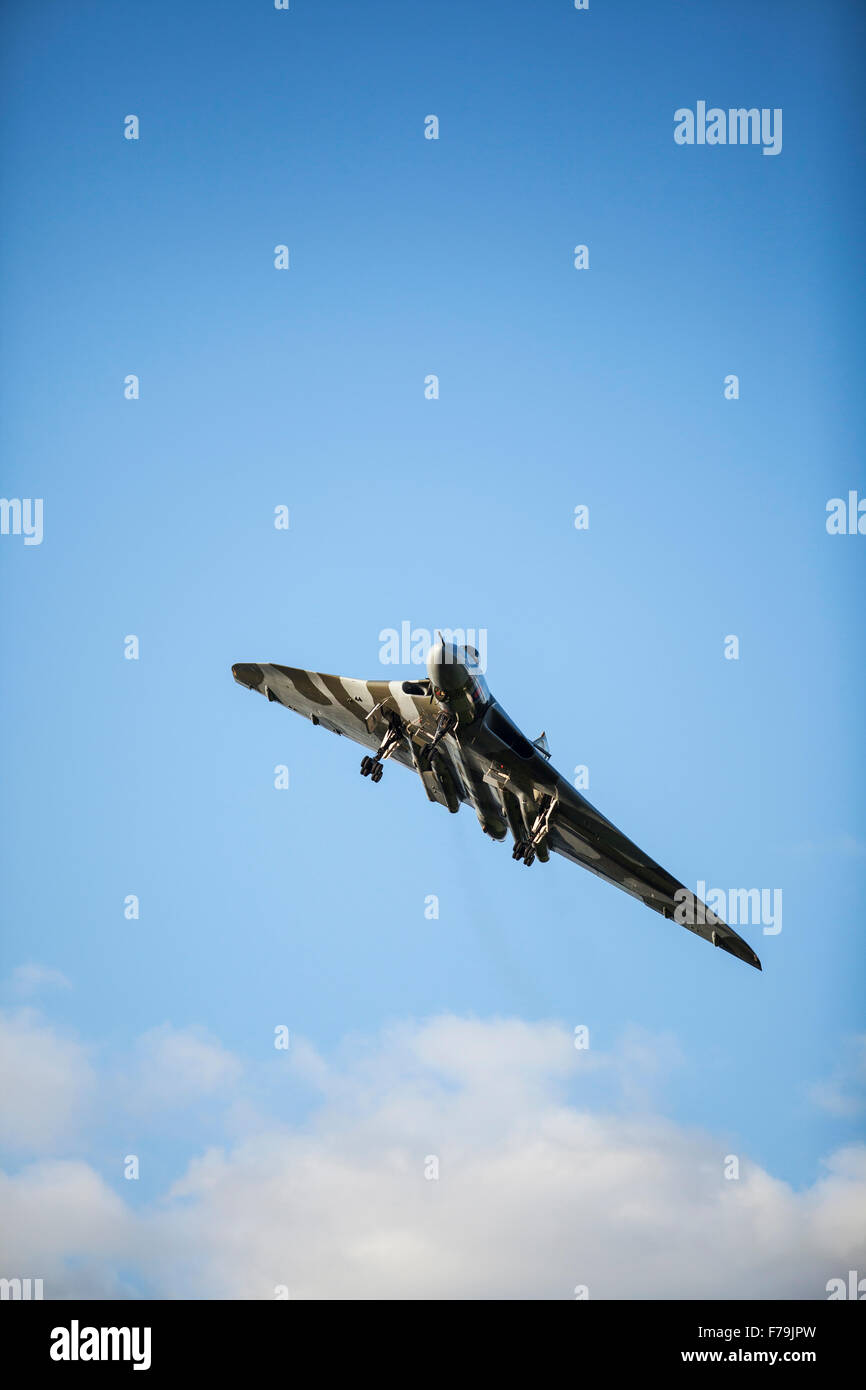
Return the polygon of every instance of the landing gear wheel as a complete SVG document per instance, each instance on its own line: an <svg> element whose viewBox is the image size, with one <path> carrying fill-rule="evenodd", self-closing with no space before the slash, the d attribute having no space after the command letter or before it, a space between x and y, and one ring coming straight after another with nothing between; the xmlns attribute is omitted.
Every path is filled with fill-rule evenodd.
<svg viewBox="0 0 866 1390"><path fill-rule="evenodd" d="M376 763L373 768L370 775L373 782L378 783L383 778L384 769L381 763Z"/></svg>
<svg viewBox="0 0 866 1390"><path fill-rule="evenodd" d="M536 850L531 846L526 848L523 857L523 862L528 866L532 864L536 857Z"/></svg>
<svg viewBox="0 0 866 1390"><path fill-rule="evenodd" d="M360 769L361 775L366 777L372 773L375 765L373 759L368 756L364 756L361 761Z"/></svg>
<svg viewBox="0 0 866 1390"><path fill-rule="evenodd" d="M515 843L512 852L512 858L516 861L520 861L524 856L526 849L525 842L519 841Z"/></svg>

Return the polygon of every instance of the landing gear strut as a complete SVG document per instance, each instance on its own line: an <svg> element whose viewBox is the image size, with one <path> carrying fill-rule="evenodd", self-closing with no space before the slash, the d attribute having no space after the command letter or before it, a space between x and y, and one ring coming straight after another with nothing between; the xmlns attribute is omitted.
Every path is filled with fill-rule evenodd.
<svg viewBox="0 0 866 1390"><path fill-rule="evenodd" d="M404 736L404 730L402 721L397 714L388 712L388 729L374 756L365 755L361 760L360 771L363 777L369 776L373 782L378 783L382 778L384 772L383 763L394 751Z"/></svg>
<svg viewBox="0 0 866 1390"><path fill-rule="evenodd" d="M423 748L418 755L418 765L421 770L425 770L431 766L433 752L441 741L456 727L458 722L456 714L452 711L446 710L439 714L436 728L430 744Z"/></svg>
<svg viewBox="0 0 866 1390"><path fill-rule="evenodd" d="M542 799L538 812L531 825L529 837L516 839L512 852L512 858L529 866L539 857L543 862L547 862L548 852L546 843L552 817L558 799L555 793Z"/></svg>

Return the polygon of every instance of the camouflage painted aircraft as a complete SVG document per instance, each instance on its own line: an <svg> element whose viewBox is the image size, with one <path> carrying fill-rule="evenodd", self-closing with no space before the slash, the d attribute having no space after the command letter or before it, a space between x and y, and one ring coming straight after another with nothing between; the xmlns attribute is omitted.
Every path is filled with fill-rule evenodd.
<svg viewBox="0 0 866 1390"><path fill-rule="evenodd" d="M231 668L235 680L336 734L347 736L367 749L359 770L374 783L382 779L385 761L393 760L417 773L429 799L456 813L464 802L473 808L484 832L497 841L513 836L512 858L527 865L548 861L551 850L578 864L760 971L760 960L744 940L688 890L629 840L552 767L545 733L530 742L488 691L475 648L439 639L429 651L426 680L358 680L274 664L240 662Z"/></svg>

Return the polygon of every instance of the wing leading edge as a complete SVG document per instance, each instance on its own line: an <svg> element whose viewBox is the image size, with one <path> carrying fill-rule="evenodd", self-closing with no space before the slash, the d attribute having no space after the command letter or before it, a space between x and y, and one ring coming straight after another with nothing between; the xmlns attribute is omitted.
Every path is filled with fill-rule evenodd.
<svg viewBox="0 0 866 1390"><path fill-rule="evenodd" d="M758 970L762 969L759 958L749 945L688 889L633 843L568 783L560 777L558 808L550 826L549 841L551 849L630 894L666 918L674 921Z"/></svg>
<svg viewBox="0 0 866 1390"><path fill-rule="evenodd" d="M387 708L399 714L404 721L411 722L429 717L429 695L422 683L405 681L361 680L269 663L237 663L232 668L233 679L248 689L254 690L332 732L347 737L369 750L375 751L380 744L382 726L377 712ZM390 757L411 769L414 765L409 745L396 746Z"/></svg>

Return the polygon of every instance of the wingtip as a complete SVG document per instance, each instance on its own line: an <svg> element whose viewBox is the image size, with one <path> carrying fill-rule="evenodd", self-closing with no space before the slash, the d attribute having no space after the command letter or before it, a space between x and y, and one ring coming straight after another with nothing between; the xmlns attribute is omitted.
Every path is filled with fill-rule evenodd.
<svg viewBox="0 0 866 1390"><path fill-rule="evenodd" d="M762 972L762 964L757 955L745 941L734 933L722 934L718 931L714 931L713 936L714 944L725 951Z"/></svg>
<svg viewBox="0 0 866 1390"><path fill-rule="evenodd" d="M263 672L258 665L251 663L236 663L231 668L233 677L235 681L250 690L258 688L263 680Z"/></svg>

